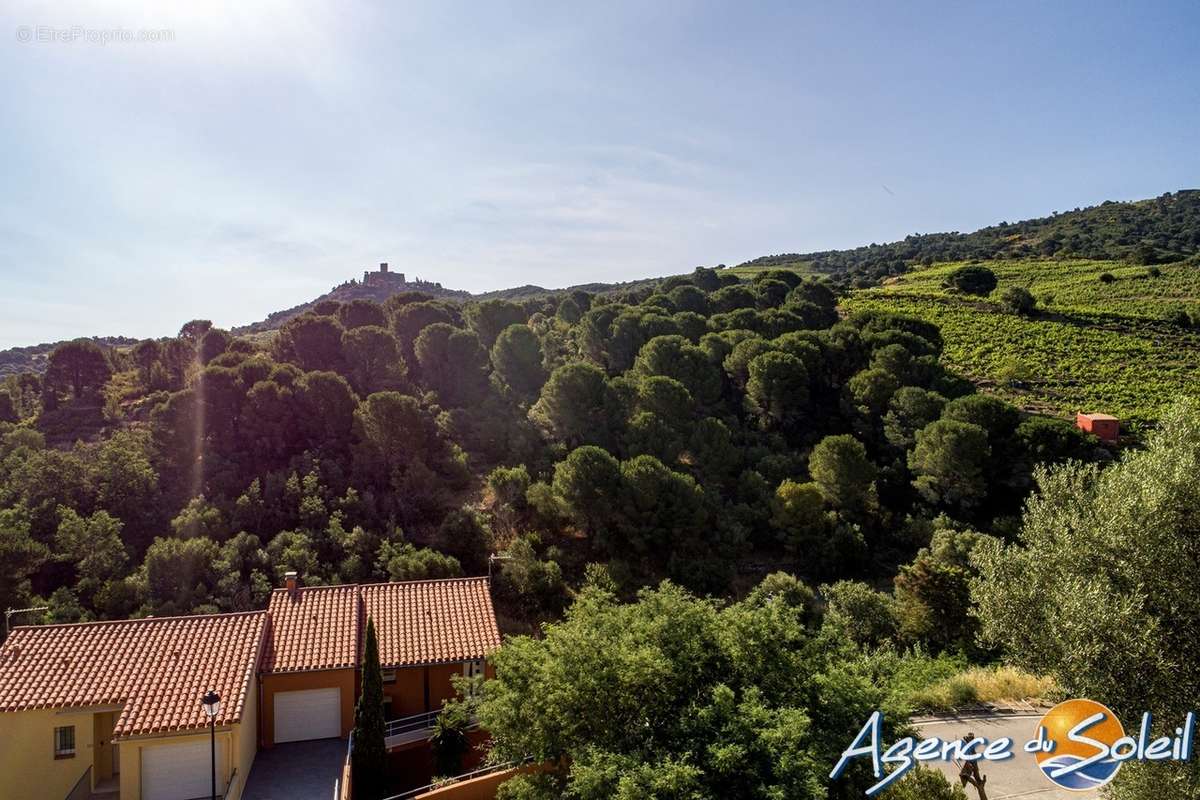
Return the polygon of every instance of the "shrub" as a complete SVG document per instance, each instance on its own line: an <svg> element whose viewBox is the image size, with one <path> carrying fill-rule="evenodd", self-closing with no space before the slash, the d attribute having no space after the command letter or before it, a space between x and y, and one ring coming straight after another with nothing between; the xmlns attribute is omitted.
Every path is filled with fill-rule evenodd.
<svg viewBox="0 0 1200 800"><path fill-rule="evenodd" d="M1112 273L1108 272L1104 272L1099 275L1098 278L1101 283L1110 284L1115 282L1116 278Z"/></svg>
<svg viewBox="0 0 1200 800"><path fill-rule="evenodd" d="M942 653L934 658L918 648L902 653L889 648L874 652L873 659L883 682L888 687L890 702L911 712L914 708L913 697L929 688L961 673L969 667L969 663L963 654Z"/></svg>
<svg viewBox="0 0 1200 800"><path fill-rule="evenodd" d="M1192 319L1186 311L1181 309L1174 309L1166 313L1165 319L1168 323L1174 326L1185 328L1191 327L1192 323Z"/></svg>
<svg viewBox="0 0 1200 800"><path fill-rule="evenodd" d="M1037 373L1027 364L1017 357L1009 357L1002 362L997 370L997 378L1006 385L1017 386L1036 379Z"/></svg>
<svg viewBox="0 0 1200 800"><path fill-rule="evenodd" d="M473 708L471 703L460 700L447 701L441 712L436 718L429 739L435 762L435 773L440 776L451 777L459 775L462 771L464 756L470 751L471 745L467 735L472 721Z"/></svg>
<svg viewBox="0 0 1200 800"><path fill-rule="evenodd" d="M964 800L967 796L961 786L953 786L941 772L926 768L918 767L907 775L885 793L889 800Z"/></svg>
<svg viewBox="0 0 1200 800"><path fill-rule="evenodd" d="M894 639L898 629L892 595L872 589L867 583L849 580L820 586L820 593L826 600L825 624L862 648L874 648Z"/></svg>
<svg viewBox="0 0 1200 800"><path fill-rule="evenodd" d="M1129 255L1129 259L1133 264L1148 265L1152 265L1158 263L1160 259L1158 252L1154 246L1147 242L1143 242L1134 249Z"/></svg>
<svg viewBox="0 0 1200 800"><path fill-rule="evenodd" d="M444 554L454 557L469 574L480 574L487 569L488 556L491 552L491 534L483 517L471 509L465 507L451 512L443 519L437 533L436 540L439 548Z"/></svg>
<svg viewBox="0 0 1200 800"><path fill-rule="evenodd" d="M946 280L947 285L964 293L986 296L996 288L997 279L994 273L986 267L975 265L967 265L956 270L949 274Z"/></svg>
<svg viewBox="0 0 1200 800"><path fill-rule="evenodd" d="M1037 301L1029 290L1023 287L1015 286L1009 286L999 293L1000 303L1009 311L1019 314L1028 314L1035 309Z"/></svg>
<svg viewBox="0 0 1200 800"><path fill-rule="evenodd" d="M1154 278L1160 277L1162 273L1160 268L1156 266L1151 266L1147 271L1147 276Z"/></svg>

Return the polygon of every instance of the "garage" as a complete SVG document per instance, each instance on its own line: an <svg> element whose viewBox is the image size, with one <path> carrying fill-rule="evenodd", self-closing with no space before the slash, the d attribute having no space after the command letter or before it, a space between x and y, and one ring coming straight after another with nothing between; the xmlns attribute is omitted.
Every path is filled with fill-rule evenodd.
<svg viewBox="0 0 1200 800"><path fill-rule="evenodd" d="M188 743L148 746L141 748L141 779L143 800L192 800L211 797L211 753L209 740L197 740ZM222 742L218 742L217 788L219 794L225 791L226 761Z"/></svg>
<svg viewBox="0 0 1200 800"><path fill-rule="evenodd" d="M274 740L276 744L289 742L341 737L341 688L334 687L299 691L277 692L274 696Z"/></svg>

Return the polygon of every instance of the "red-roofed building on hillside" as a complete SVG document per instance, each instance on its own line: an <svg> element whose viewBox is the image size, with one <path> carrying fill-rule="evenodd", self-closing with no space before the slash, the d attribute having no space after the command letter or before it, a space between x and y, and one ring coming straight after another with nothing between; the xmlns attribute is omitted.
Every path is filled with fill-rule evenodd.
<svg viewBox="0 0 1200 800"><path fill-rule="evenodd" d="M258 748L285 742L347 736L352 727L366 619L373 617L379 639L389 719L437 711L454 694L450 676L484 674L485 657L501 644L486 577L365 585L302 588L292 572L285 587L274 592L265 611L200 616L16 627L0 649L0 773L0 798L82 798L105 793L114 800L171 800L210 796L209 719L200 705L203 694L214 689L222 699L215 721L219 795L230 800L239 800ZM389 728L389 746L400 747L426 741L425 717Z"/></svg>
<svg viewBox="0 0 1200 800"><path fill-rule="evenodd" d="M353 725L353 707L357 694L357 673L367 618L375 620L389 719L439 711L444 701L456 695L450 679L455 675L484 675L485 656L501 645L487 578L454 579L328 587L299 587L291 578L287 587L273 591L268 608L272 630L262 670L263 686L262 745L348 734Z"/></svg>
<svg viewBox="0 0 1200 800"><path fill-rule="evenodd" d="M173 796L180 789L204 796L211 790L209 722L200 702L206 691L214 690L223 698L216 718L219 791L245 780L256 751L258 665L263 649L267 615L262 612L23 627L16 627L0 649L0 770L6 779L0 783L0 798L65 798L84 787L124 798Z"/></svg>
<svg viewBox="0 0 1200 800"><path fill-rule="evenodd" d="M1118 418L1109 414L1097 413L1085 413L1079 412L1076 418L1076 424L1079 429L1093 434L1102 440L1108 442L1118 442L1120 435L1120 424Z"/></svg>

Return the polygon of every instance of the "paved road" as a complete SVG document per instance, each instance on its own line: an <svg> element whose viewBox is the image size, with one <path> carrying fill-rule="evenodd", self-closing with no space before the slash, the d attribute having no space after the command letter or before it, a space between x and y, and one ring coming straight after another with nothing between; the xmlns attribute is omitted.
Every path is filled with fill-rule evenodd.
<svg viewBox="0 0 1200 800"><path fill-rule="evenodd" d="M923 738L936 736L944 740L960 738L969 732L993 740L1009 736L1014 742L1014 758L1004 762L980 762L981 771L987 778L986 789L989 800L1004 800L1008 798L1028 798L1032 800L1090 800L1101 797L1099 791L1068 791L1056 787L1041 774L1032 755L1021 751L1022 745L1034 736L1040 716L1016 716L1006 715L980 718L958 718L922 723L917 726ZM931 765L941 769L954 783L958 783L958 770L953 765L935 762ZM966 791L971 800L977 798L974 789L968 787Z"/></svg>
<svg viewBox="0 0 1200 800"><path fill-rule="evenodd" d="M268 750L260 750L256 755L242 800L328 800L332 797L334 783L340 776L346 753L346 739L324 739L311 741L279 744Z"/></svg>

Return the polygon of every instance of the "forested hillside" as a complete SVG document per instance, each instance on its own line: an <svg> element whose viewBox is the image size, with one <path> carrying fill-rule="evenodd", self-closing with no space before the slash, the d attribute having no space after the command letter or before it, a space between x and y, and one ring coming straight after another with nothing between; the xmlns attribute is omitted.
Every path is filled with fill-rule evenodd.
<svg viewBox="0 0 1200 800"><path fill-rule="evenodd" d="M1194 524L1186 481L1200 441L1194 404L1179 404L1141 452L1105 445L1063 419L1027 413L1005 400L1047 390L1041 372L1086 364L1107 403L1129 402L1152 418L1194 372L1194 265L1136 266L1058 259L938 265L877 290L840 297L828 279L785 269L709 269L607 292L574 291L464 302L413 292L318 303L269 334L239 336L193 319L173 337L113 348L82 339L53 349L44 374L11 375L0 387L0 602L24 624L258 609L290 569L308 585L490 574L506 644L493 657L498 677L445 709L440 727L483 719L497 757L571 766L511 780L501 798L652 796L659 785L684 786L697 797L850 800L875 781L863 762L831 782L828 769L871 711L885 709L891 738L915 709L947 709L980 700L1038 698L1061 689L1107 699L1123 714L1173 705L1163 682L1193 660L1190 639L1171 637L1177 618L1194 625L1185 538ZM1080 558L1108 566L1106 602L1127 624L1088 633L1112 652L1144 654L1157 682L1129 691L1069 655L1090 618L1081 610L1065 627L1048 624L1070 598L1028 595L1022 576L1038 573L1041 586L1077 586ZM1044 357L1001 386L990 378L989 342ZM961 799L939 775L921 771L899 783L896 798ZM1121 552L1156 530L1155 560ZM1161 775L1178 783L1195 777L1178 769ZM1074 534L1066 545L1057 534L1065 518ZM1135 332L1167 334L1162 347Z"/></svg>
<svg viewBox="0 0 1200 800"><path fill-rule="evenodd" d="M0 379L25 373L35 373L40 374L45 371L49 356L56 347L68 343L65 341L54 342L0 350ZM131 346L137 343L136 339L117 336L115 337L94 337L93 341L100 345L108 347Z"/></svg>
<svg viewBox="0 0 1200 800"><path fill-rule="evenodd" d="M833 275L848 285L866 287L888 277L902 274L913 266L952 261L1023 258L1054 256L1098 260L1116 260L1145 265L1178 260L1200 252L1200 190L1185 190L1138 202L1106 202L1099 205L1013 223L1004 222L970 233L913 234L898 242L864 246L848 250L782 254L757 258L742 265L750 267L798 266Z"/></svg>
<svg viewBox="0 0 1200 800"><path fill-rule="evenodd" d="M782 564L813 583L853 577L886 581L934 537L972 528L1006 534L1028 488L1035 462L1096 456L1099 444L1062 422L1025 416L999 400L983 395L939 363L944 341L936 326L914 318L872 311L839 321L830 287L787 271L760 271L752 282L704 268L640 291L607 296L578 292L517 303L495 300L460 305L410 293L375 302L325 303L285 324L267 351L198 320L185 325L178 336L116 351L83 340L56 349L45 377L10 382L1 397L0 503L5 523L3 605L48 601L56 620L259 607L285 570L296 569L309 584L485 573L489 554L500 553L506 611L517 626L557 613L589 563L604 563L625 593L667 577L699 593L729 594ZM970 626L964 618L942 638L958 640Z"/></svg>

